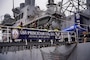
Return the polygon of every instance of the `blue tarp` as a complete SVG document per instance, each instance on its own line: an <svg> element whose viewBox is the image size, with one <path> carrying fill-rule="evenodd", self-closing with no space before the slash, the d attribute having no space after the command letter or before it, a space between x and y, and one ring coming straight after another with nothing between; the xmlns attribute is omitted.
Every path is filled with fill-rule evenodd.
<svg viewBox="0 0 90 60"><path fill-rule="evenodd" d="M76 31L76 29L79 31L87 31L87 29L80 27L76 25L72 25L74 26L70 26L70 27L63 30L64 31Z"/></svg>
<svg viewBox="0 0 90 60"><path fill-rule="evenodd" d="M72 26L71 26L69 28L67 28L62 31L75 31L78 30L79 32L82 32L82 31L88 31L85 28L83 28L81 26L78 26L78 24L80 24L80 20L82 20L80 19L80 15L79 12L78 12L75 14L75 23L77 23ZM77 24L77 25L76 25Z"/></svg>

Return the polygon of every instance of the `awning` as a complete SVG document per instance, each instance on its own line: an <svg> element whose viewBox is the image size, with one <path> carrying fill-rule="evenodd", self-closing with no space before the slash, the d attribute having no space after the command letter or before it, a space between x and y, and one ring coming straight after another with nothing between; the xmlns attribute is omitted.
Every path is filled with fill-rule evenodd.
<svg viewBox="0 0 90 60"><path fill-rule="evenodd" d="M82 31L87 31L87 29L81 27L76 25L72 25L74 26L70 26L70 27L63 30L64 31L77 31L75 30Z"/></svg>

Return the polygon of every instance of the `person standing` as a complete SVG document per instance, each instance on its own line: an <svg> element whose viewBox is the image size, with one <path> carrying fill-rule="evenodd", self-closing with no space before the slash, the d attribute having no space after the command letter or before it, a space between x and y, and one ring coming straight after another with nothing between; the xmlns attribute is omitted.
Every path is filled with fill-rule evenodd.
<svg viewBox="0 0 90 60"><path fill-rule="evenodd" d="M83 38L84 36L83 41L85 44L87 41L87 36L88 38L87 33L85 30L83 33Z"/></svg>

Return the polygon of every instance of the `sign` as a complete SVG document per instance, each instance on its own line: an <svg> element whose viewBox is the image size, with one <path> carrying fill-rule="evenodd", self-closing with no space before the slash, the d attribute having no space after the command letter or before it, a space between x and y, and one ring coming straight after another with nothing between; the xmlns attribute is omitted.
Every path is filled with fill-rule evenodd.
<svg viewBox="0 0 90 60"><path fill-rule="evenodd" d="M80 27L80 15L81 14L77 13L75 15L75 21L76 25Z"/></svg>
<svg viewBox="0 0 90 60"><path fill-rule="evenodd" d="M12 30L12 34L11 34L13 39L28 39L37 40L42 39L47 40L54 39L52 40L59 39L60 39L61 35L60 37L61 33L59 32L51 32L38 30L34 30L24 29L14 29Z"/></svg>
<svg viewBox="0 0 90 60"><path fill-rule="evenodd" d="M17 29L13 29L12 32L12 37L13 39L17 39L19 36L19 31Z"/></svg>

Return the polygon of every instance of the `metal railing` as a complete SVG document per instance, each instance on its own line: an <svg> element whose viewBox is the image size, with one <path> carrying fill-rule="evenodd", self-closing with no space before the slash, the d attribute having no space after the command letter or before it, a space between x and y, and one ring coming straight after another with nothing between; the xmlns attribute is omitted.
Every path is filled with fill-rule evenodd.
<svg viewBox="0 0 90 60"><path fill-rule="evenodd" d="M74 32L67 32L57 31L51 30L39 29L25 28L20 28L9 26L0 26L0 28L1 34L0 32L1 37L0 35L1 42L13 42L12 39L12 35L11 37L12 33L11 35L12 31L10 30L15 29L19 29L23 30L24 29L33 30L37 30L51 32L55 32L56 34L56 32L61 34L57 35L58 37L56 38L60 38L55 40L50 39L49 41L45 40L41 40L40 42L40 39L36 41L34 41L30 39L29 38L30 41L28 42L39 42L37 43L44 42L51 42L51 44L53 44L57 42L66 42L66 41L70 43L73 41L77 41L76 38L76 33ZM15 42L19 41L19 42L23 40L21 39L15 39ZM24 41L26 40L27 43L28 41L26 38Z"/></svg>

